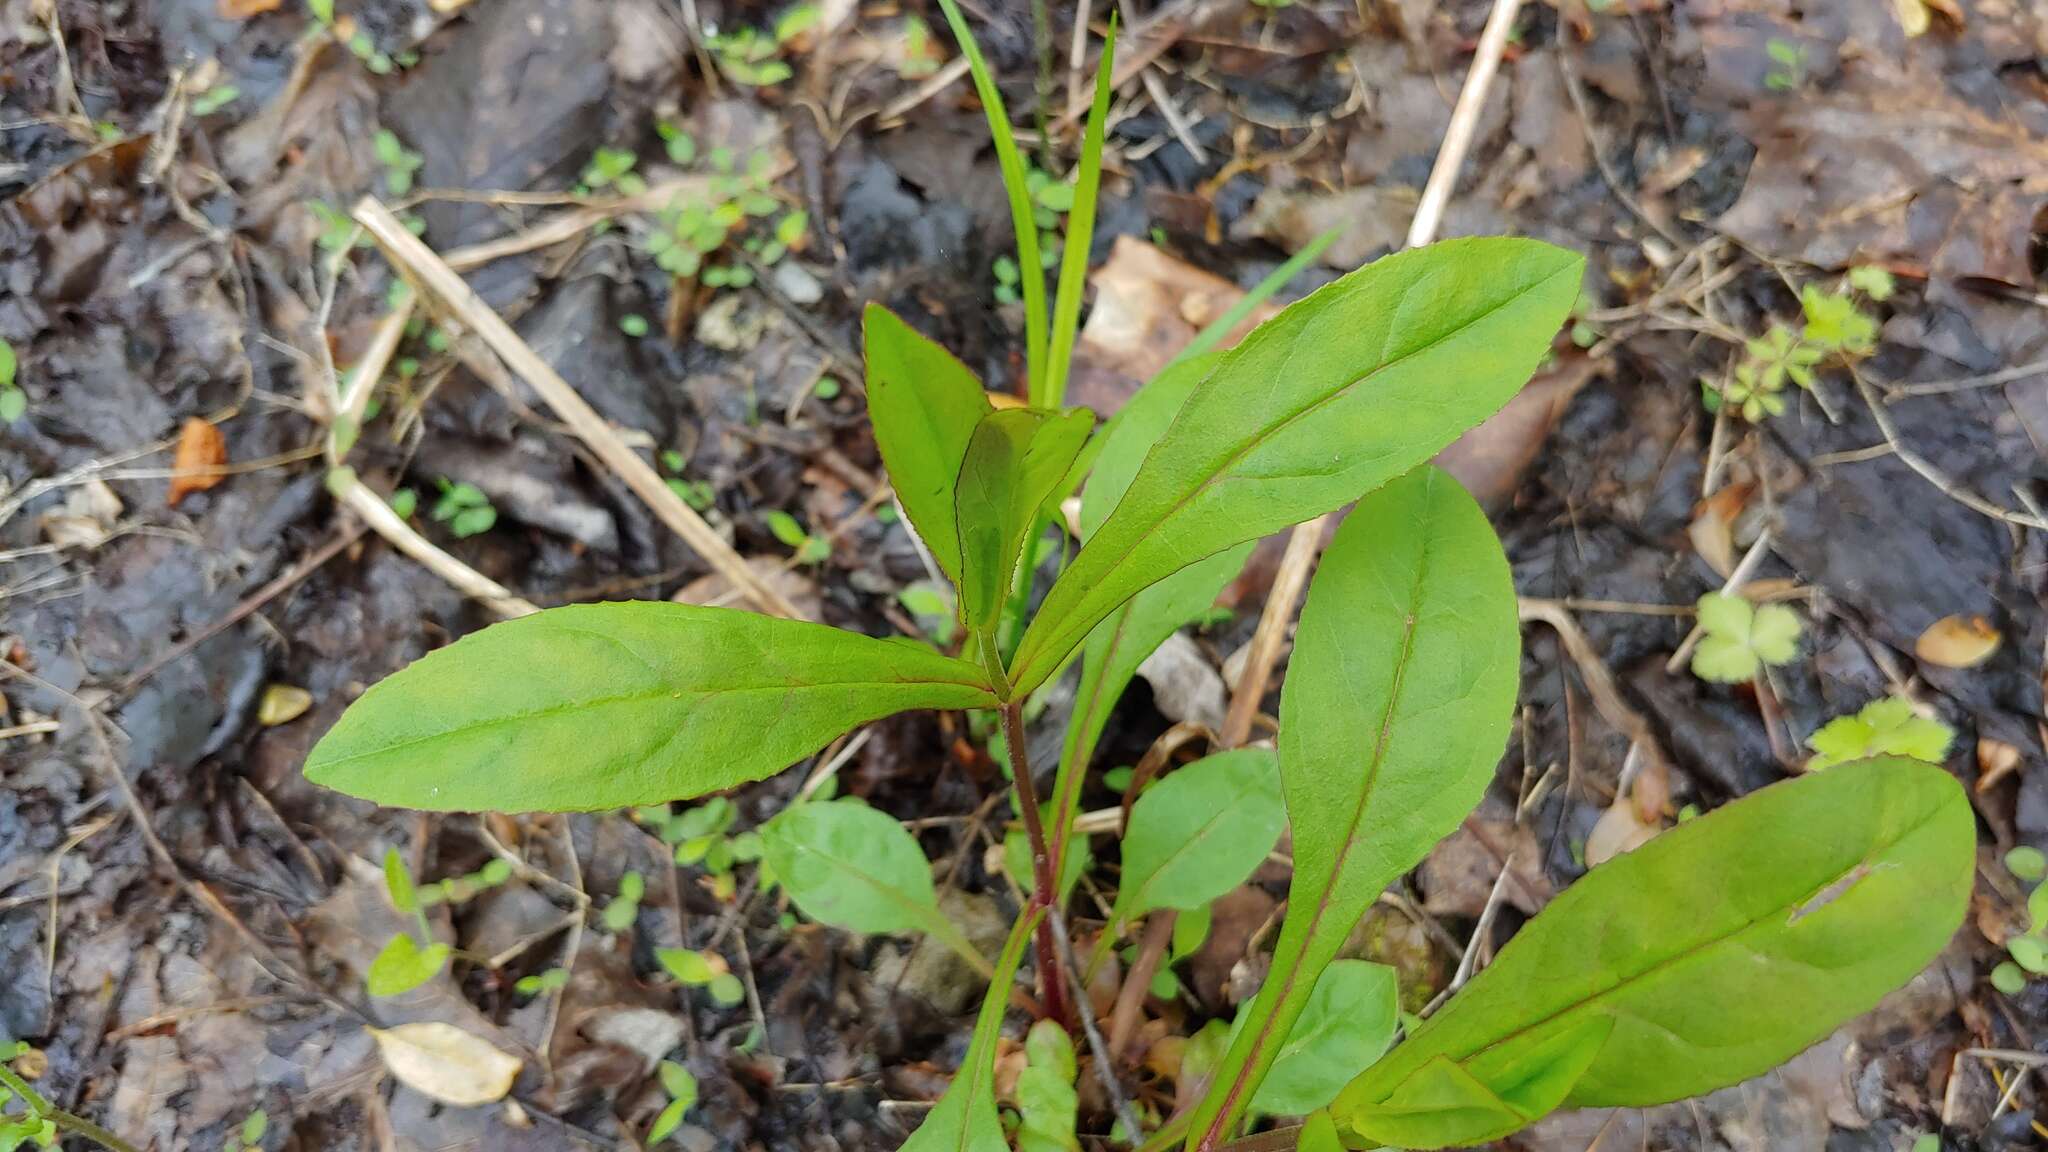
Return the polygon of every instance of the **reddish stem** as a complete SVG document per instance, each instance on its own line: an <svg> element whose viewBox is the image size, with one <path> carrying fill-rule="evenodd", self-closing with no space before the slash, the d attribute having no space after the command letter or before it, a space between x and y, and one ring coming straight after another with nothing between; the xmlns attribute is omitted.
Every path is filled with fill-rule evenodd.
<svg viewBox="0 0 2048 1152"><path fill-rule="evenodd" d="M1005 703L1000 710L1023 822L1032 852L1033 889L1027 913L1035 908L1050 908L1057 897L1057 878L1036 796L1025 743L1022 716L1022 700ZM1049 1016L1071 1030L1076 1020L1061 973L1061 960L1050 915L1041 919L1035 932L1035 947L1040 995Z"/></svg>

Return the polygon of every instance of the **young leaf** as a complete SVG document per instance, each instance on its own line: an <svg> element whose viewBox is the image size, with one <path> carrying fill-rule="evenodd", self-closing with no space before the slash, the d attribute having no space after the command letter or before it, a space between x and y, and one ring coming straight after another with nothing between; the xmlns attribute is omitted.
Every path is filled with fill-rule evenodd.
<svg viewBox="0 0 2048 1152"><path fill-rule="evenodd" d="M1050 341L1042 403L1056 409L1063 404L1091 249L1100 180L1106 116L1111 97L1116 29L1114 16L1100 55L1093 100L1085 126L1079 166L1067 228L1051 322Z"/></svg>
<svg viewBox="0 0 2048 1152"><path fill-rule="evenodd" d="M1894 696L1872 702L1853 715L1837 717L1810 736L1807 742L1816 754L1804 765L1807 771L1818 771L1842 762L1881 755L1902 755L1936 764L1945 760L1954 735L1953 730L1938 720L1919 716L1909 698Z"/></svg>
<svg viewBox="0 0 2048 1152"><path fill-rule="evenodd" d="M366 988L372 997L394 997L416 989L438 974L447 962L451 950L449 944L432 943L423 948L407 933L401 932L391 938L373 960L366 974Z"/></svg>
<svg viewBox="0 0 2048 1152"><path fill-rule="evenodd" d="M864 314L868 406L876 442L892 484L906 514L942 572L957 583L960 576L960 550L954 510L954 490L974 427L992 410L983 387L966 366L883 307L871 304Z"/></svg>
<svg viewBox="0 0 2048 1152"><path fill-rule="evenodd" d="M1337 960L1325 969L1269 1072L1253 1096L1252 1111L1270 1115L1306 1115L1330 1103L1351 1079L1366 1069L1385 1052L1399 1018L1395 971L1387 966L1359 960Z"/></svg>
<svg viewBox="0 0 2048 1152"><path fill-rule="evenodd" d="M1026 352L1028 395L1034 406L1046 403L1042 389L1047 351L1047 302L1031 194L1027 182L1027 167L1016 143L1000 91L955 0L940 0L942 9L963 55L967 58L976 92L983 106L1010 207L1020 266L1026 272L1021 281L1026 315Z"/></svg>
<svg viewBox="0 0 2048 1152"><path fill-rule="evenodd" d="M1123 840L1121 884L1104 939L1107 943L1121 925L1158 908L1198 909L1243 883L1272 850L1286 822L1275 754L1269 749L1243 748L1217 753L1172 772L1144 792L1133 807Z"/></svg>
<svg viewBox="0 0 2048 1152"><path fill-rule="evenodd" d="M1345 1089L1332 1109L1339 1122L1370 1138L1417 1149L1497 1140L1552 1106L1645 1107L1711 1091L1755 1076L1806 1048L1916 974L1939 953L1963 918L1973 877L1976 832L1970 806L1958 782L1937 767L1906 759L1876 759L1781 782L1682 825L1588 873L1517 934L1485 971L1390 1055ZM1446 1067L1504 1097L1519 1082L1568 1080L1558 1091L1522 1095L1516 1116L1485 1127L1413 1110L1451 1079ZM1398 1133L1384 1122L1390 1100L1409 1112Z"/></svg>
<svg viewBox="0 0 2048 1152"><path fill-rule="evenodd" d="M1175 632L1208 610L1225 585L1234 578L1254 545L1248 542L1196 563L1155 584L1116 609L1090 632L1083 648L1081 674L1052 793L1052 813L1047 822L1056 855L1068 838L1086 771L1108 717L1142 663ZM1164 432L1189 394L1213 366L1214 359L1190 359L1168 367L1141 388L1097 436L1096 462L1083 493L1079 520L1084 540L1093 535L1123 496L1146 453Z"/></svg>
<svg viewBox="0 0 2048 1152"><path fill-rule="evenodd" d="M1148 456L1120 503L1051 590L1017 650L1010 675L1021 693L1041 684L1100 620L1140 590L1206 556L1342 506L1421 463L1504 404L1535 369L1580 292L1582 258L1527 239L1469 239L1444 242L1381 259L1292 304L1222 356Z"/></svg>
<svg viewBox="0 0 2048 1152"><path fill-rule="evenodd" d="M1303 608L1282 696L1280 765L1293 838L1294 876L1271 970L1192 1125L1192 1146L1234 1127L1303 1011L1319 977L1372 901L1467 815L1482 796L1506 741L1518 680L1518 610L1506 560L1483 512L1453 479L1430 466L1401 477L1359 502L1343 523L1324 555Z"/></svg>
<svg viewBox="0 0 2048 1152"><path fill-rule="evenodd" d="M1698 620L1703 634L1695 650L1690 666L1695 675L1712 682L1737 683L1752 679L1764 664L1775 666L1789 662L1795 656L1801 627L1797 614L1782 604L1756 605L1740 595L1712 591L1698 600Z"/></svg>
<svg viewBox="0 0 2048 1152"><path fill-rule="evenodd" d="M966 1058L944 1095L902 1147L901 1152L1009 1152L996 1106L994 1083L996 1050L1003 1018L1020 963L1044 909L1035 908L1015 922L994 971L972 1035Z"/></svg>
<svg viewBox="0 0 2048 1152"><path fill-rule="evenodd" d="M855 725L908 709L995 707L981 670L911 642L881 640L818 625L725 609L649 602L565 606L492 626L428 655L371 688L349 708L309 755L305 775L317 784L389 805L437 810L566 811L632 807L701 795L774 774Z"/></svg>
<svg viewBox="0 0 2048 1152"><path fill-rule="evenodd" d="M1038 512L1056 493L1092 427L1092 415L1083 408L1057 413L1034 409L1004 409L991 412L976 426L967 448L954 494L961 553L960 585L963 620L970 631L985 632L992 628L1012 587L1017 568L1034 528L1039 526Z"/></svg>
<svg viewBox="0 0 2048 1152"><path fill-rule="evenodd" d="M828 925L861 933L887 934L922 930L986 972L987 963L938 908L928 864L914 837L893 818L856 800L803 803L782 813L762 830L765 858L776 879L808 917Z"/></svg>

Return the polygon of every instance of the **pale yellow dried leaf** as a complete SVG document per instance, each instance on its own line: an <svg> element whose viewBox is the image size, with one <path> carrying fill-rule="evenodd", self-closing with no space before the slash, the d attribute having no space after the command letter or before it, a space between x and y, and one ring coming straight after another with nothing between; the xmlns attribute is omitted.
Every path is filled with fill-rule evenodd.
<svg viewBox="0 0 2048 1152"><path fill-rule="evenodd" d="M472 1107L492 1103L507 1096L521 1068L522 1060L503 1052L481 1038L446 1023L424 1022L400 1025L388 1030L369 1028L390 1073L397 1081L436 1101L457 1107Z"/></svg>

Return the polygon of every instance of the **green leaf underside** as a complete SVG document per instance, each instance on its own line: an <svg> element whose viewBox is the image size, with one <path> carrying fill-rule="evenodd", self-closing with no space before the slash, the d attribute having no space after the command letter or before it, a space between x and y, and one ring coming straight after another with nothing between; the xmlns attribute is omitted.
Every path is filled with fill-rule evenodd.
<svg viewBox="0 0 2048 1152"><path fill-rule="evenodd" d="M1115 610L1091 631L1084 645L1081 672L1053 794L1052 836L1056 846L1067 840L1086 770L1112 711L1143 662L1177 630L1204 614L1240 569L1254 545L1248 542L1196 563L1152 585ZM1101 449L1082 495L1080 522L1084 539L1093 534L1123 495L1146 453L1170 424L1175 413L1214 363L1213 357L1174 364L1143 386L1098 435Z"/></svg>
<svg viewBox="0 0 2048 1152"><path fill-rule="evenodd" d="M1517 934L1484 972L1395 1051L1344 1090L1333 1109L1340 1123L1375 1124L1376 1109L1408 1092L1411 1080L1433 1064L1451 1063L1486 1085L1534 1076L1561 1038L1611 1027L1556 1104L1586 1107L1656 1105L1741 1082L1788 1059L1911 978L1940 952L1964 916L1974 869L1975 821L1960 785L1939 768L1906 759L1878 758L1779 783L1686 823L1588 873ZM1425 1148L1475 1139L1461 1130L1429 1142L1409 1137L1407 1146Z"/></svg>
<svg viewBox="0 0 2048 1152"><path fill-rule="evenodd" d="M1393 968L1360 960L1337 960L1323 971L1305 1008L1253 1099L1252 1111L1269 1115L1305 1115L1328 1104L1352 1078L1367 1068L1385 1051L1398 1022L1397 980Z"/></svg>
<svg viewBox="0 0 2048 1152"><path fill-rule="evenodd" d="M992 627L1008 595L1041 509L1056 493L1092 427L1093 415L1083 408L1057 413L1033 409L1004 409L991 412L975 427L963 460L954 496L961 553L960 589L963 620L971 631L983 632Z"/></svg>
<svg viewBox="0 0 2048 1152"><path fill-rule="evenodd" d="M957 583L960 575L960 548L954 513L954 490L974 427L993 410L981 383L964 364L883 307L871 304L864 313L868 406L877 444L893 487L905 513L944 574Z"/></svg>
<svg viewBox="0 0 2048 1152"><path fill-rule="evenodd" d="M1601 1018L1584 1019L1531 1052L1521 1064L1504 1072L1495 1082L1483 1081L1466 1067L1440 1055L1429 1060L1399 1086L1388 1100L1352 1111L1333 1112L1340 1124L1348 1122L1355 1132L1372 1141L1409 1149L1424 1149L1491 1142L1519 1130L1559 1106L1611 1033L1612 1021Z"/></svg>
<svg viewBox="0 0 2048 1152"><path fill-rule="evenodd" d="M946 1092L902 1147L902 1152L1008 1152L994 1093L995 1053L1008 998L1024 954L1043 910L1035 909L1015 922L996 966L996 970L979 1013L966 1058Z"/></svg>
<svg viewBox="0 0 2048 1152"><path fill-rule="evenodd" d="M868 934L893 934L931 930L935 921L942 925L937 935L950 934L950 927L939 914L928 862L914 837L893 818L856 800L801 803L772 820L763 831L764 853L777 880L808 918L830 926Z"/></svg>
<svg viewBox="0 0 2048 1152"><path fill-rule="evenodd" d="M1276 315L1222 356L1151 451L1121 501L1052 589L1019 648L1010 676L1021 693L1042 683L1100 620L1141 589L1206 556L1340 507L1426 460L1503 405L1532 374L1579 294L1583 263L1579 256L1538 242L1497 238L1449 241L1387 257L1326 286Z"/></svg>
<svg viewBox="0 0 2048 1152"><path fill-rule="evenodd" d="M432 810L569 811L632 807L701 795L772 775L856 725L905 710L995 707L981 670L907 641L881 640L825 626L726 609L648 602L566 606L494 625L423 657L370 689L347 711L310 754L305 775L315 783L384 804Z"/></svg>
<svg viewBox="0 0 2048 1152"><path fill-rule="evenodd" d="M1191 1148L1207 1130L1236 1123L1326 968L1366 909L1393 880L1411 868L1476 806L1504 748L1518 682L1519 634L1514 590L1503 551L1478 505L1447 474L1427 466L1400 477L1361 501L1344 521L1325 553L1302 611L1282 697L1280 764L1293 838L1294 876L1271 970L1191 1129Z"/></svg>
<svg viewBox="0 0 2048 1152"><path fill-rule="evenodd" d="M1198 909L1243 883L1271 851L1286 823L1276 757L1270 749L1245 748L1216 753L1172 772L1147 789L1133 807L1121 846L1123 869L1111 923L1114 927L1159 908Z"/></svg>

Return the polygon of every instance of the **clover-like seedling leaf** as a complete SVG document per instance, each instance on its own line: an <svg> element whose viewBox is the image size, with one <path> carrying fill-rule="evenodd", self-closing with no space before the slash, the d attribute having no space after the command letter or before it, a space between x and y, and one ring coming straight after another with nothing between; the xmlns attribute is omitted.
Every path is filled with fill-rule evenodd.
<svg viewBox="0 0 2048 1152"><path fill-rule="evenodd" d="M402 932L392 937L373 960L366 974L366 984L369 994L374 997L394 997L416 989L441 972L451 953L450 945L436 942L421 948L409 934Z"/></svg>
<svg viewBox="0 0 2048 1152"><path fill-rule="evenodd" d="M1921 716L1909 698L1894 696L1872 702L1857 713L1833 719L1807 739L1815 754L1804 767L1813 772L1839 763L1881 755L1897 755L1938 764L1945 760L1955 732L1941 721Z"/></svg>
<svg viewBox="0 0 2048 1152"><path fill-rule="evenodd" d="M1281 702L1280 767L1293 840L1294 870L1285 917L1268 975L1191 1125L1190 1147L1235 1128L1313 994L1318 980L1371 903L1468 815L1484 792L1506 741L1518 682L1519 635L1514 587L1499 543L1478 504L1448 475L1427 465L1389 483L1357 503L1326 549L1301 614Z"/></svg>
<svg viewBox="0 0 2048 1152"><path fill-rule="evenodd" d="M1197 910L1242 884L1273 849L1286 823L1277 760L1270 749L1242 748L1216 753L1172 772L1146 790L1134 804L1123 840L1121 882L1104 941L1133 919L1157 909Z"/></svg>
<svg viewBox="0 0 2048 1152"><path fill-rule="evenodd" d="M960 361L880 305L870 305L864 315L868 404L876 442L898 500L941 571L957 583L960 575L959 541L954 508L954 491L973 431L992 408L980 382Z"/></svg>
<svg viewBox="0 0 2048 1152"><path fill-rule="evenodd" d="M978 1016L966 1057L947 1090L902 1148L902 1152L1010 1152L995 1100L995 1057L1004 1013L1023 957L1044 909L1034 907L1015 921L995 969Z"/></svg>
<svg viewBox="0 0 2048 1152"><path fill-rule="evenodd" d="M1339 1124L1366 1138L1417 1150L1498 1140L1553 1107L1648 1107L1742 1082L1793 1056L1913 976L1938 955L1964 917L1975 867L1975 822L1968 800L1954 777L1924 762L1894 758L1860 761L1775 784L1670 830L1589 872L1515 935L1486 969L1395 1049L1342 1091L1331 1110Z"/></svg>
<svg viewBox="0 0 2048 1152"><path fill-rule="evenodd" d="M648 602L573 605L494 625L424 657L370 689L350 708L310 753L305 774L316 783L385 804L434 810L569 811L633 807L715 792L780 771L856 725L907 709L994 707L982 670L906 640L880 640L837 629L727 609Z"/></svg>
<svg viewBox="0 0 2048 1152"><path fill-rule="evenodd" d="M1044 682L1102 619L1141 590L1205 557L1345 505L1421 463L1504 404L1536 369L1578 297L1584 264L1579 256L1538 242L1508 238L1448 241L1381 259L1292 304L1225 353L1189 397L1112 512L1051 589L1012 659L1011 679L1022 693Z"/></svg>
<svg viewBox="0 0 2048 1152"><path fill-rule="evenodd" d="M1776 604L1756 605L1740 595L1714 591L1699 598L1698 621L1702 634L1691 661L1692 672L1704 680L1722 683L1738 683L1754 678L1764 665L1777 666L1793 660L1802 628L1797 615L1787 606Z"/></svg>

